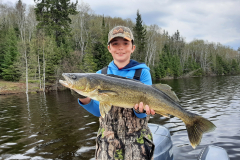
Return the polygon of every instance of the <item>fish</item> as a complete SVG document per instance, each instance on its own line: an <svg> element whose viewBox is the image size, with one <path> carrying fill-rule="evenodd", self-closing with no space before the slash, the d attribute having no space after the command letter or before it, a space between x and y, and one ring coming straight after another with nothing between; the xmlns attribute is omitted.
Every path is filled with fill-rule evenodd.
<svg viewBox="0 0 240 160"><path fill-rule="evenodd" d="M154 113L170 118L170 115L174 116L182 120L185 124L188 135L189 140L192 147L194 149L200 144L202 137L203 133L213 131L216 127L212 122L198 115L185 110L180 104L180 102L177 96L170 86L166 84L147 85L139 81L114 75L109 75L93 73L63 73L62 75L65 80L59 80L60 84L75 91L79 94L90 98L99 101L99 107L101 116L104 117L108 112L111 108L112 105L127 108L133 108L137 104L143 102L144 106L147 105L156 112Z"/></svg>

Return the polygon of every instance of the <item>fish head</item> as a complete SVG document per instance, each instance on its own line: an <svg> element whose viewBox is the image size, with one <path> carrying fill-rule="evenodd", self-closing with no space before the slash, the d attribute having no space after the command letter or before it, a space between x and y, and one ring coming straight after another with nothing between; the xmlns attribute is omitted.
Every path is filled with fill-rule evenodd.
<svg viewBox="0 0 240 160"><path fill-rule="evenodd" d="M83 96L88 96L89 93L91 93L99 88L99 83L97 79L92 76L91 75L93 74L85 73L63 73L62 76L64 77L65 81L61 80L59 81L62 85L66 87L74 90L80 94L85 95Z"/></svg>

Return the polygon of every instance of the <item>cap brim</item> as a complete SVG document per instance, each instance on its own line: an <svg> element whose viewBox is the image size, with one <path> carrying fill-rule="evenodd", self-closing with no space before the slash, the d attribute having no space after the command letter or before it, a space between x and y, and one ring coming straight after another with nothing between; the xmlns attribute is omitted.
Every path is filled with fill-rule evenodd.
<svg viewBox="0 0 240 160"><path fill-rule="evenodd" d="M111 38L109 42L108 41L108 45L114 38L120 37L125 39L131 42L132 41L129 37L117 36L112 38Z"/></svg>

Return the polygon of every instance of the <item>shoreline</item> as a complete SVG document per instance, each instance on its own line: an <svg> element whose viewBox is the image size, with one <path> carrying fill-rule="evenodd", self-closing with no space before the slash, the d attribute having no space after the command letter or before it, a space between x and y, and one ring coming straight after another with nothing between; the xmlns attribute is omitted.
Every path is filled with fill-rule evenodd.
<svg viewBox="0 0 240 160"><path fill-rule="evenodd" d="M8 81L0 80L0 96L2 95L19 94L26 93L26 84L23 82L12 82ZM184 75L180 77L176 78L168 76L165 77L160 79L154 79L153 82L156 81L164 80L181 79L187 78L202 77L214 77L219 76L214 74L215 75L201 76L194 76ZM45 92L49 92L58 90L60 91L65 89L65 87L64 87L58 83L56 87L56 84L50 84L46 85L45 90ZM39 84L37 83L29 83L28 86L28 93L38 93L43 92L43 89L39 89ZM228 76L226 75L218 75L221 76ZM234 76L233 74L232 76Z"/></svg>
<svg viewBox="0 0 240 160"><path fill-rule="evenodd" d="M0 96L2 95L19 94L26 93L26 83L22 82L12 82L8 81L0 80ZM36 93L43 92L43 89L39 89L39 83L28 83L28 93ZM57 88L55 84L47 84L45 88L45 92L48 92L58 90L62 90L61 86L57 86Z"/></svg>

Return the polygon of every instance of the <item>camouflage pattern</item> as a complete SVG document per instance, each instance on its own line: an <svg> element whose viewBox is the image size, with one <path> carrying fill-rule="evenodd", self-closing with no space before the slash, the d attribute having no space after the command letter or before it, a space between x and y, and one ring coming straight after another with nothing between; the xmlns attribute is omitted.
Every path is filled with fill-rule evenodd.
<svg viewBox="0 0 240 160"><path fill-rule="evenodd" d="M108 45L112 39L116 37L121 37L128 40L129 41L135 40L134 39L133 35L131 31L128 27L121 26L117 26L115 27L109 32L108 37Z"/></svg>
<svg viewBox="0 0 240 160"><path fill-rule="evenodd" d="M112 106L108 114L106 114L104 118L100 117L99 119L100 125L96 141L97 141L96 146L96 152L95 154L96 160L149 160L153 159L154 146L151 132L147 125L149 119L149 115L145 118L140 119L134 114L133 109L125 108L114 106Z"/></svg>

